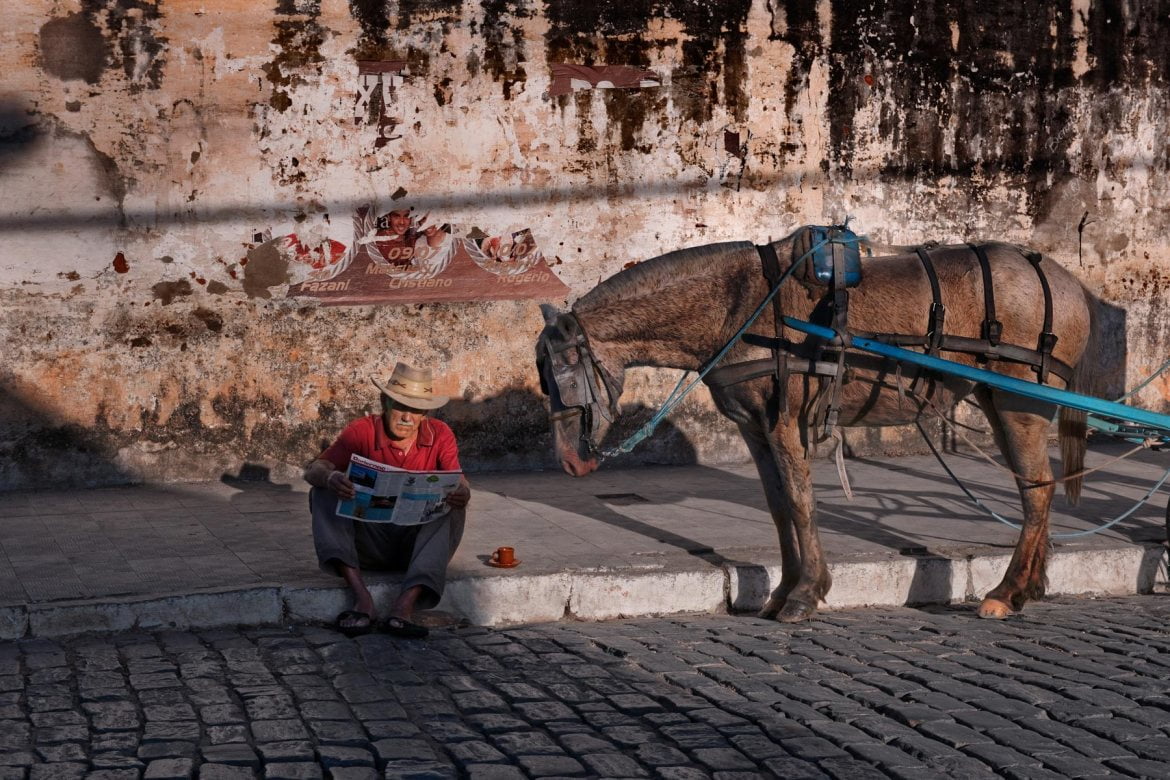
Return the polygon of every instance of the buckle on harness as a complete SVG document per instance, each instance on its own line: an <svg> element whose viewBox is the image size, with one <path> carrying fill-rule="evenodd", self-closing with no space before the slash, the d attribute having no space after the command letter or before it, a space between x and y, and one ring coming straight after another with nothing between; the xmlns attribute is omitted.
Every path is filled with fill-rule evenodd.
<svg viewBox="0 0 1170 780"><path fill-rule="evenodd" d="M930 305L928 331L926 335L926 346L929 352L937 352L941 345L945 329L945 306L940 302L935 302Z"/></svg>
<svg viewBox="0 0 1170 780"><path fill-rule="evenodd" d="M1040 335L1038 349L1041 353L1050 354L1054 348L1058 338L1054 333L1048 332L1044 332Z"/></svg>
<svg viewBox="0 0 1170 780"><path fill-rule="evenodd" d="M1002 333L1002 323L997 320L985 320L983 324L983 337L993 346L998 346Z"/></svg>

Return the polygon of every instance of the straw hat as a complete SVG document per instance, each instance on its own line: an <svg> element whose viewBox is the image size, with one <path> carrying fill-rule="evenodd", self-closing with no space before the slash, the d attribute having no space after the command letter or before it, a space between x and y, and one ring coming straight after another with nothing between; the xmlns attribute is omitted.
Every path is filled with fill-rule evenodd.
<svg viewBox="0 0 1170 780"><path fill-rule="evenodd" d="M420 369L401 362L397 362L389 379L384 386L377 378L371 377L374 384L384 394L396 401L415 409L430 410L440 408L448 402L448 396L434 395L431 369Z"/></svg>

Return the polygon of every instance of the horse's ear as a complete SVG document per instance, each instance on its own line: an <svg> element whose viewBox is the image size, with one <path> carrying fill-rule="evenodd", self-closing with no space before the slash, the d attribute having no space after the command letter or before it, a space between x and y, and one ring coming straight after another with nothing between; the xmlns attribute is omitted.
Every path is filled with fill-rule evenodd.
<svg viewBox="0 0 1170 780"><path fill-rule="evenodd" d="M544 318L546 325L553 325L560 313L557 308L550 304L542 303L540 305L540 309Z"/></svg>

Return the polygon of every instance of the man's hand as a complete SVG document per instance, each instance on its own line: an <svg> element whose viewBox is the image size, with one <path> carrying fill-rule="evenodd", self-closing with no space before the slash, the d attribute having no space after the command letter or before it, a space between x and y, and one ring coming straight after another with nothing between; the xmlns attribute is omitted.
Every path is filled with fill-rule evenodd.
<svg viewBox="0 0 1170 780"><path fill-rule="evenodd" d="M471 492L469 484L465 478L462 478L458 487L447 496L445 500L448 505L455 508L461 508L466 507L470 499Z"/></svg>
<svg viewBox="0 0 1170 780"><path fill-rule="evenodd" d="M324 459L317 459L306 468L304 477L307 482L315 487L329 489L345 500L353 498L356 492L351 481L345 476L344 472L336 470L334 464Z"/></svg>
<svg viewBox="0 0 1170 780"><path fill-rule="evenodd" d="M335 470L330 473L325 485L325 487L331 490L343 499L350 499L354 497L356 493L352 482L340 471Z"/></svg>

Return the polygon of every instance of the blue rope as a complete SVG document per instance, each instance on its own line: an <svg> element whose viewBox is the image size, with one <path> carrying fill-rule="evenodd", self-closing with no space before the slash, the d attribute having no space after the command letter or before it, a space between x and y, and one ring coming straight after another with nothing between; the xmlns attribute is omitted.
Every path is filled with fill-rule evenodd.
<svg viewBox="0 0 1170 780"><path fill-rule="evenodd" d="M603 457L611 457L630 452L636 445L649 436L674 407L684 399L697 385L722 359L760 315L779 290L783 282L812 255L823 246L830 243L855 243L861 240L858 236L853 238L841 240L827 238L815 244L788 267L767 295L739 330L699 372L697 377L680 393L678 393L690 371L686 370L664 403L648 422L616 447L600 452Z"/></svg>

